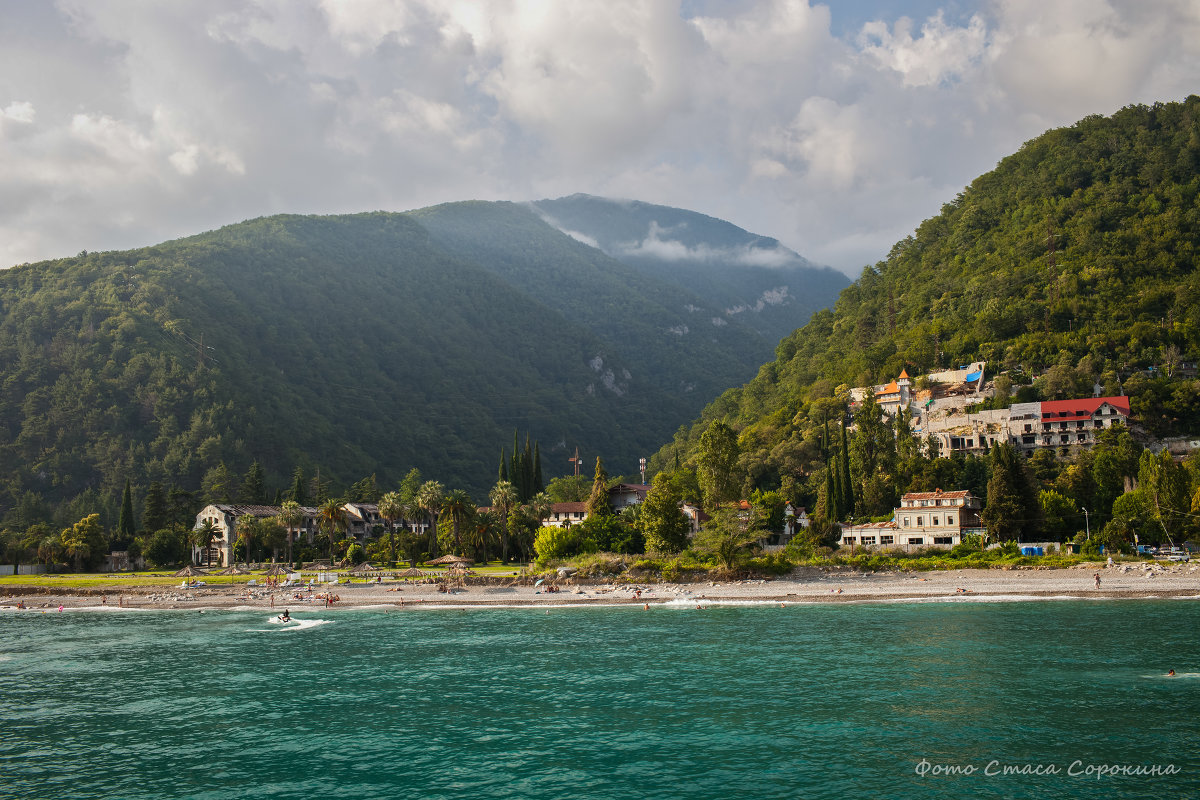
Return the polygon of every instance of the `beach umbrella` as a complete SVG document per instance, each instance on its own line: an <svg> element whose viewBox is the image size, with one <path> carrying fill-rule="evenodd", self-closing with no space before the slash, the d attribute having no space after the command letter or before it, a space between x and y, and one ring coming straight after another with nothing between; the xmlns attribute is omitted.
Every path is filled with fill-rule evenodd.
<svg viewBox="0 0 1200 800"><path fill-rule="evenodd" d="M474 564L473 559L462 556L449 554L425 563L429 565Z"/></svg>
<svg viewBox="0 0 1200 800"><path fill-rule="evenodd" d="M534 585L534 588L540 587L545 581L545 579L543 578L537 580Z"/></svg>
<svg viewBox="0 0 1200 800"><path fill-rule="evenodd" d="M236 565L232 565L221 571L214 574L221 575L243 575L250 574L249 570L248 570Z"/></svg>
<svg viewBox="0 0 1200 800"><path fill-rule="evenodd" d="M406 578L415 577L425 577L427 573L415 568L410 568L398 573L398 576Z"/></svg>
<svg viewBox="0 0 1200 800"><path fill-rule="evenodd" d="M351 574L359 575L371 572L379 571L379 568L373 566L368 562L363 562L350 569Z"/></svg>
<svg viewBox="0 0 1200 800"><path fill-rule="evenodd" d="M205 571L197 568L191 565L189 565L172 574L175 577L190 577L203 576L209 574Z"/></svg>
<svg viewBox="0 0 1200 800"><path fill-rule="evenodd" d="M280 564L275 564L265 572L265 576L270 577L278 577L290 575L290 570L286 567Z"/></svg>

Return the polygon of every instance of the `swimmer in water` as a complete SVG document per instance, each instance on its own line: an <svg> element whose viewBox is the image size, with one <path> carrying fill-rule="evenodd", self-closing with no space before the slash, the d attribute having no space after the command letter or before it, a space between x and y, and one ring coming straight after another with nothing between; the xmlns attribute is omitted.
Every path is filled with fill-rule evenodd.
<svg viewBox="0 0 1200 800"><path fill-rule="evenodd" d="M1170 669L1168 673L1167 672L1167 677L1175 677L1176 674L1174 669Z"/></svg>

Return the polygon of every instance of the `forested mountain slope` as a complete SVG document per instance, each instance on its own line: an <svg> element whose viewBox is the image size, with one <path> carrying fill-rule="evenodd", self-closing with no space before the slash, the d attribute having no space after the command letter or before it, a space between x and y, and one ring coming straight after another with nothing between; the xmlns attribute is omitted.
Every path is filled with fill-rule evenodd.
<svg viewBox="0 0 1200 800"><path fill-rule="evenodd" d="M671 407L681 421L730 385L746 381L775 345L724 314L722 310L697 296L682 283L663 281L647 276L552 228L525 206L511 203L464 202L438 206L410 213L445 250L480 266L611 343L616 353L624 354L628 369L673 397ZM619 373L614 376L618 389L627 380ZM609 354L598 351L597 358L604 361Z"/></svg>
<svg viewBox="0 0 1200 800"><path fill-rule="evenodd" d="M578 194L567 197L537 201L533 206L550 223L580 240L593 243L613 258L646 275L682 286L720 308L726 320L740 322L775 343L808 321L813 312L828 307L849 281L841 272L813 264L774 239L753 234L726 221L678 208Z"/></svg>
<svg viewBox="0 0 1200 800"><path fill-rule="evenodd" d="M404 214L377 213L331 217L282 216L260 219L139 250L87 254L0 271L0 520L21 508L55 507L76 499L71 512L111 509L127 478L142 490L151 480L199 491L204 476L222 463L236 476L260 461L269 487L285 487L296 466L332 485L333 491L373 472L387 486L414 466L450 487L466 488L481 498L494 480L499 449L518 427L540 441L548 476L564 471L575 446L625 472L726 387L747 380L773 345L677 283L656 280L566 236L526 207L505 203L461 203Z"/></svg>
<svg viewBox="0 0 1200 800"><path fill-rule="evenodd" d="M1006 370L1025 400L1090 396L1095 382L1107 393L1128 393L1135 416L1150 434L1200 433L1200 384L1184 366L1200 357L1200 197L1200 96L1182 102L1129 107L1108 118L1096 116L1037 137L972 184L841 293L836 305L781 341L772 360L744 387L730 390L706 409L698 423L657 454L658 465L693 457L699 436L717 419L739 431L742 476L749 486L776 486L784 475L808 475L821 464L820 427L837 403L835 388L886 382L905 369L912 375L982 359L992 374Z"/></svg>

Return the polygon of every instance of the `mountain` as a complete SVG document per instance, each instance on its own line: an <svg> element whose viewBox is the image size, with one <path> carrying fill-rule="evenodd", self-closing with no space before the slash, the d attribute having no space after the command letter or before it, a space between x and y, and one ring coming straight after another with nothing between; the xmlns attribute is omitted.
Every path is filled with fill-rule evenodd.
<svg viewBox="0 0 1200 800"><path fill-rule="evenodd" d="M726 320L737 320L774 343L807 322L813 313L829 306L849 281L841 272L815 265L774 239L753 234L730 223L692 211L634 201L621 201L580 194L536 202L532 205L548 223L646 275L684 286L721 310Z"/></svg>
<svg viewBox="0 0 1200 800"><path fill-rule="evenodd" d="M722 389L750 378L772 344L681 284L647 275L558 231L527 206L507 203L458 203L404 214L376 213L328 217L280 216L249 221L195 236L131 251L96 253L0 270L0 516L26 524L47 504L102 505L119 494L127 478L140 488L155 480L193 490L221 463L236 475L260 461L270 487L283 487L296 466L338 487L375 472L381 486L394 485L410 467L481 498L494 481L501 448L518 428L540 441L545 476L564 473L576 445L587 459L602 454L613 473L626 472Z"/></svg>
<svg viewBox="0 0 1200 800"><path fill-rule="evenodd" d="M652 460L652 467L694 458L700 435L718 419L738 432L742 456L738 470L748 486L767 489L821 469L821 421L845 401L837 387L885 383L906 369L911 376L984 359L989 376L1003 372L1023 401L1091 396L1096 383L1105 394L1127 393L1137 423L1150 435L1200 434L1200 382L1195 379L1200 339L1200 97L1190 96L1184 102L1127 107L1110 118L1095 116L1036 137L969 186L840 294L836 303L779 343L775 355L745 387L729 390Z"/></svg>

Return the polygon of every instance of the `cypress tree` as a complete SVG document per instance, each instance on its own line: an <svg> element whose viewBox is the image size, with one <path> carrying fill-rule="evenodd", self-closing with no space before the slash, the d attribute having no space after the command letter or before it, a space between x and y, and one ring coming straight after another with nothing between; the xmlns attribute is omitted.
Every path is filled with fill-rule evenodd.
<svg viewBox="0 0 1200 800"><path fill-rule="evenodd" d="M130 481L126 479L117 529L117 538L124 543L130 542L136 534Z"/></svg>
<svg viewBox="0 0 1200 800"><path fill-rule="evenodd" d="M239 494L241 502L248 504L259 505L264 504L266 500L266 491L264 474L260 464L255 460L251 465L244 478Z"/></svg>
<svg viewBox="0 0 1200 800"><path fill-rule="evenodd" d="M533 494L538 494L544 491L545 487L541 465L539 444L535 440L534 445L534 465L533 469L534 481Z"/></svg>
<svg viewBox="0 0 1200 800"><path fill-rule="evenodd" d="M597 457L592 490L586 505L586 511L589 517L594 516L606 516L612 514L607 485L608 481L608 476L599 457Z"/></svg>
<svg viewBox="0 0 1200 800"><path fill-rule="evenodd" d="M504 448L502 447L500 455L500 461L498 475L498 482L509 482L508 474L508 470L506 461Z"/></svg>
<svg viewBox="0 0 1200 800"><path fill-rule="evenodd" d="M168 523L168 517L167 498L162 485L158 480L150 483L144 503L143 516L143 530L152 533L167 527Z"/></svg>
<svg viewBox="0 0 1200 800"><path fill-rule="evenodd" d="M839 514L844 516L852 512L855 506L855 492L850 470L849 449L847 439L847 431L844 418L841 428L840 473L841 489L841 497L842 505L839 510Z"/></svg>
<svg viewBox="0 0 1200 800"><path fill-rule="evenodd" d="M299 505L303 506L307 506L307 496L305 488L305 477L302 467L298 466L294 469L292 486L288 493L288 498L294 501Z"/></svg>

